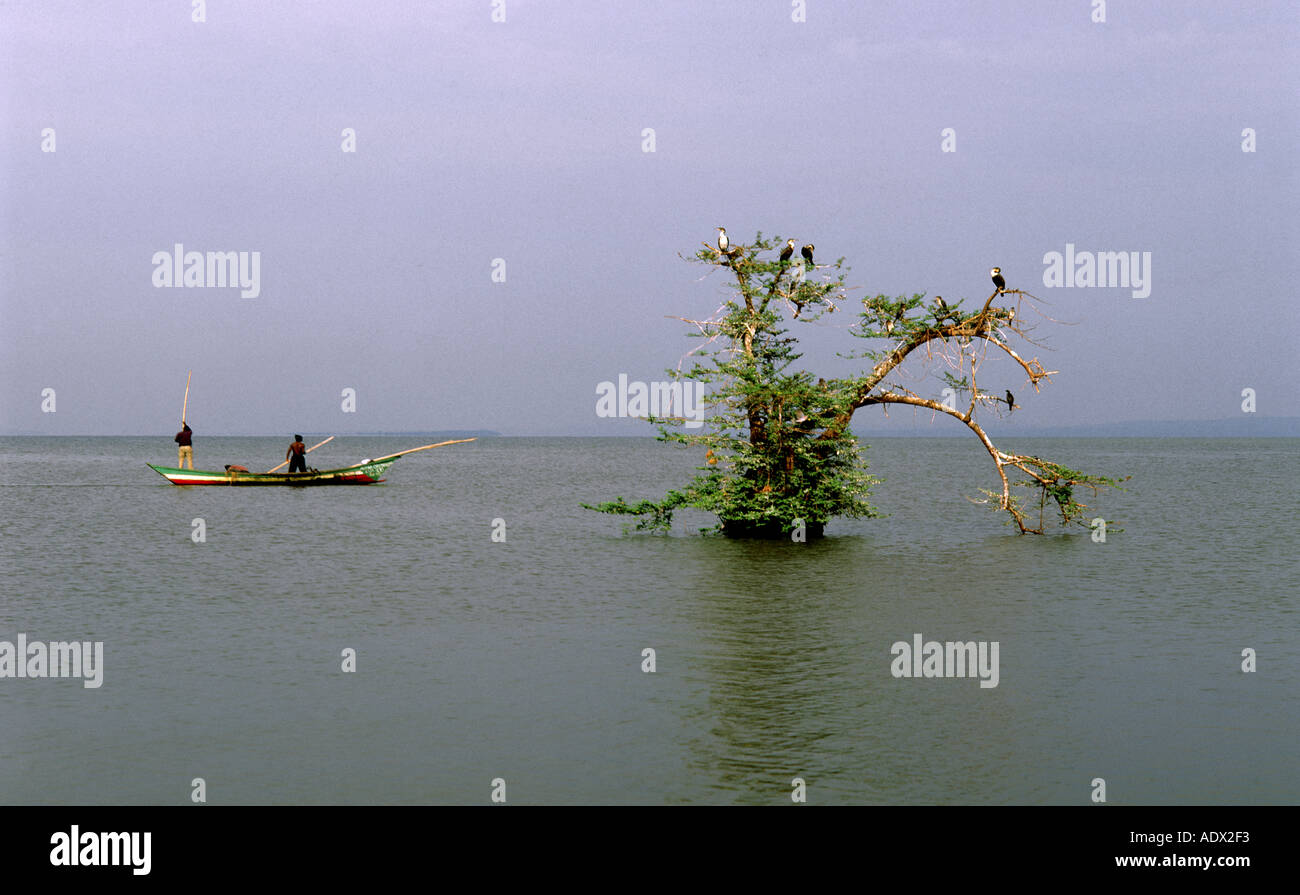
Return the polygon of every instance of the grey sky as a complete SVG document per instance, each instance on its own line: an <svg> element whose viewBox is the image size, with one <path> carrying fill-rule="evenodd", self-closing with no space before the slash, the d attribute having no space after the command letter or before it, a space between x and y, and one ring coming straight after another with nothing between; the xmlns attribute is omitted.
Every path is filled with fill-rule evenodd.
<svg viewBox="0 0 1300 895"><path fill-rule="evenodd" d="M761 230L816 244L819 261L845 256L855 294L925 292L983 302L991 265L1049 302L1039 355L1060 374L1036 397L1008 363L983 384L1016 390L1024 424L1225 417L1238 413L1242 388L1257 389L1261 415L1300 415L1295 387L1296 143L1297 4L1108 3L1106 24L1090 22L1091 2L807 3L807 22L792 23L790 2L620 4L507 0L505 24L491 22L492 3L285 4L213 1L197 24L187 3L5 3L0 11L0 432L121 434L175 431L187 369L194 369L190 421L203 434L490 428L510 434L652 434L644 422L595 418L596 383L617 378L656 379L695 343L672 314L707 315L720 301L724 278L681 260L722 225L740 242ZM1070 243L1080 250L1152 252L1152 296L1135 300L1128 289L1043 289L1043 255ZM180 242L189 250L261 252L261 295L245 300L235 288L153 288L151 256ZM816 325L794 325L815 375L843 375L854 304ZM1242 153L1242 129L1255 128L1259 151ZM941 153L942 129L956 129L957 152ZM342 389L356 389L356 414L341 412ZM41 413L43 388L56 389L57 412ZM343 128L356 128L356 153L341 152ZM57 151L41 152L43 128L55 128ZM496 257L506 259L507 283L490 281ZM645 127L656 130L656 152L641 151Z"/></svg>

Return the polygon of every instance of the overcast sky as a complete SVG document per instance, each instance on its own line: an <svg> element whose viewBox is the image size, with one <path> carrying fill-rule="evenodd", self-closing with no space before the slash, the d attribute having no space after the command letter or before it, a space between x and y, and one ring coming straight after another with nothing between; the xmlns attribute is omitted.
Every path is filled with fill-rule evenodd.
<svg viewBox="0 0 1300 895"><path fill-rule="evenodd" d="M604 379L657 379L695 344L676 315L708 315L723 297L724 278L682 261L722 225L742 242L759 230L815 243L819 260L845 256L855 294L927 292L982 303L992 267L1049 302L1037 352L1059 375L1037 396L1009 364L980 383L1017 390L1026 425L1234 417L1244 388L1257 389L1260 415L1300 415L1296 384L1297 150L1297 3L1109 2L1104 23L1093 23L1093 2L807 2L805 23L789 1L645 3L505 1L506 22L494 22L492 1L357 3L208 2L200 23L187 2L35 2L0 4L0 433L121 434L174 432L191 368L190 423L206 435L486 428L509 434L653 434L644 422L596 418L596 385ZM260 295L244 299L237 288L155 288L153 256L179 243L188 251L260 252ZM1139 299L1127 288L1044 288L1044 254L1077 251L1151 252L1151 295ZM839 376L853 369L834 353L862 347L844 332L850 314L796 327L814 375ZM43 389L55 389L56 413L42 413ZM506 283L492 282L495 258L505 259ZM942 152L943 129L954 129L956 152ZM1256 152L1242 152L1244 129L1255 130ZM355 414L341 409L346 388L355 389ZM355 129L355 152L343 152L345 128ZM644 152L643 128L654 128L654 152Z"/></svg>

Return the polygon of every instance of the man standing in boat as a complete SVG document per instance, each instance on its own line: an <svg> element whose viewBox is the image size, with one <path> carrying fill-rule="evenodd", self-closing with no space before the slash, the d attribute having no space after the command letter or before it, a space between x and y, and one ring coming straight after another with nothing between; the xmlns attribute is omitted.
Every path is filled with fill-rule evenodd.
<svg viewBox="0 0 1300 895"><path fill-rule="evenodd" d="M192 431L188 424L183 423L183 429L175 436L174 441L179 445L178 452L178 468L185 468L185 460L189 461L189 469L193 470L192 449Z"/></svg>
<svg viewBox="0 0 1300 895"><path fill-rule="evenodd" d="M302 472L306 472L307 468L305 460L306 446L302 439L302 435L296 434L294 436L295 441L290 445L286 453L286 459L290 460L289 473Z"/></svg>

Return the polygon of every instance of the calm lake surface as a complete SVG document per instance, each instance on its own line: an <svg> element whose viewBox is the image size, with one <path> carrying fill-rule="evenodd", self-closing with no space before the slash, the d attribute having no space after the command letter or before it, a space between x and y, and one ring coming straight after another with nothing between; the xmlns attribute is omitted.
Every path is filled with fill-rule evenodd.
<svg viewBox="0 0 1300 895"><path fill-rule="evenodd" d="M9 804L189 804L192 778L205 778L209 804L391 803L488 804L493 778L505 778L509 804L790 804L791 778L804 778L810 804L1087 804L1098 776L1111 804L1300 803L1300 680L1296 503L1300 440L1019 440L1001 445L1098 473L1133 476L1127 491L1105 494L1095 505L1124 529L1095 544L1086 532L1019 537L993 511L967 501L997 477L974 439L877 439L867 452L883 519L832 522L820 543L744 543L694 533L710 516L680 514L672 537L623 534L623 520L582 510L579 502L655 496L686 481L701 455L650 439L488 438L401 458L381 486L302 489L174 488L143 463L175 464L175 445L163 438L0 438L0 640L103 640L103 686L89 690L73 679L0 679L0 801ZM975 678L893 678L891 644L924 639L999 642L999 686L982 689ZM195 438L196 466L268 468L284 456L285 438ZM421 438L339 437L310 457L322 469L422 444ZM1257 651L1258 672L1242 673L1245 648ZM345 648L356 649L356 673L340 670ZM656 673L641 671L644 648L655 649ZM491 541L494 518L505 520L506 542ZM196 518L206 524L206 542L190 539Z"/></svg>

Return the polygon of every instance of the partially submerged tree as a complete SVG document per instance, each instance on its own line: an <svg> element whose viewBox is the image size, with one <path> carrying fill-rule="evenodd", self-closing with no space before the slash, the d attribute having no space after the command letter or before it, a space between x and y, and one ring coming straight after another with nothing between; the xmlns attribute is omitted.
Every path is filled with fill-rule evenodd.
<svg viewBox="0 0 1300 895"><path fill-rule="evenodd" d="M1036 457L1002 451L996 447L975 417L980 413L1012 412L1014 396L988 394L977 385L977 374L991 351L1007 356L1023 370L1035 392L1052 374L1035 358L1027 359L1010 344L1015 336L1030 344L1021 305L1034 297L1020 290L995 289L978 311L967 313L940 298L927 303L924 295L864 298L852 335L889 346L846 355L872 364L862 374L828 381L791 367L801 357L783 325L785 316L808 323L842 308L848 300L843 257L830 265L813 265L810 245L800 259L787 250L767 261L759 257L784 241L767 241L760 232L750 246L702 247L692 261L726 270L734 280L734 292L711 317L703 320L680 318L696 327L705 344L690 353L692 367L669 371L671 376L712 384L705 432L692 434L667 428L684 424L685 418L656 418L662 440L706 447L706 464L692 482L657 501L628 502L623 498L586 508L640 517L639 530L667 530L675 510L688 507L715 513L724 535L778 538L801 528L807 536L820 536L829 518L876 516L867 499L872 483L849 425L855 412L864 406L900 404L926 408L958 419L974 433L991 456L1002 485L998 490L981 489L985 501L1008 514L1021 533L1043 533L1049 500L1063 525L1090 523L1075 491L1115 487L1123 480L1085 474ZM945 365L946 400L930 399L887 379L911 357ZM1013 492L1013 488L1026 488L1030 497Z"/></svg>

